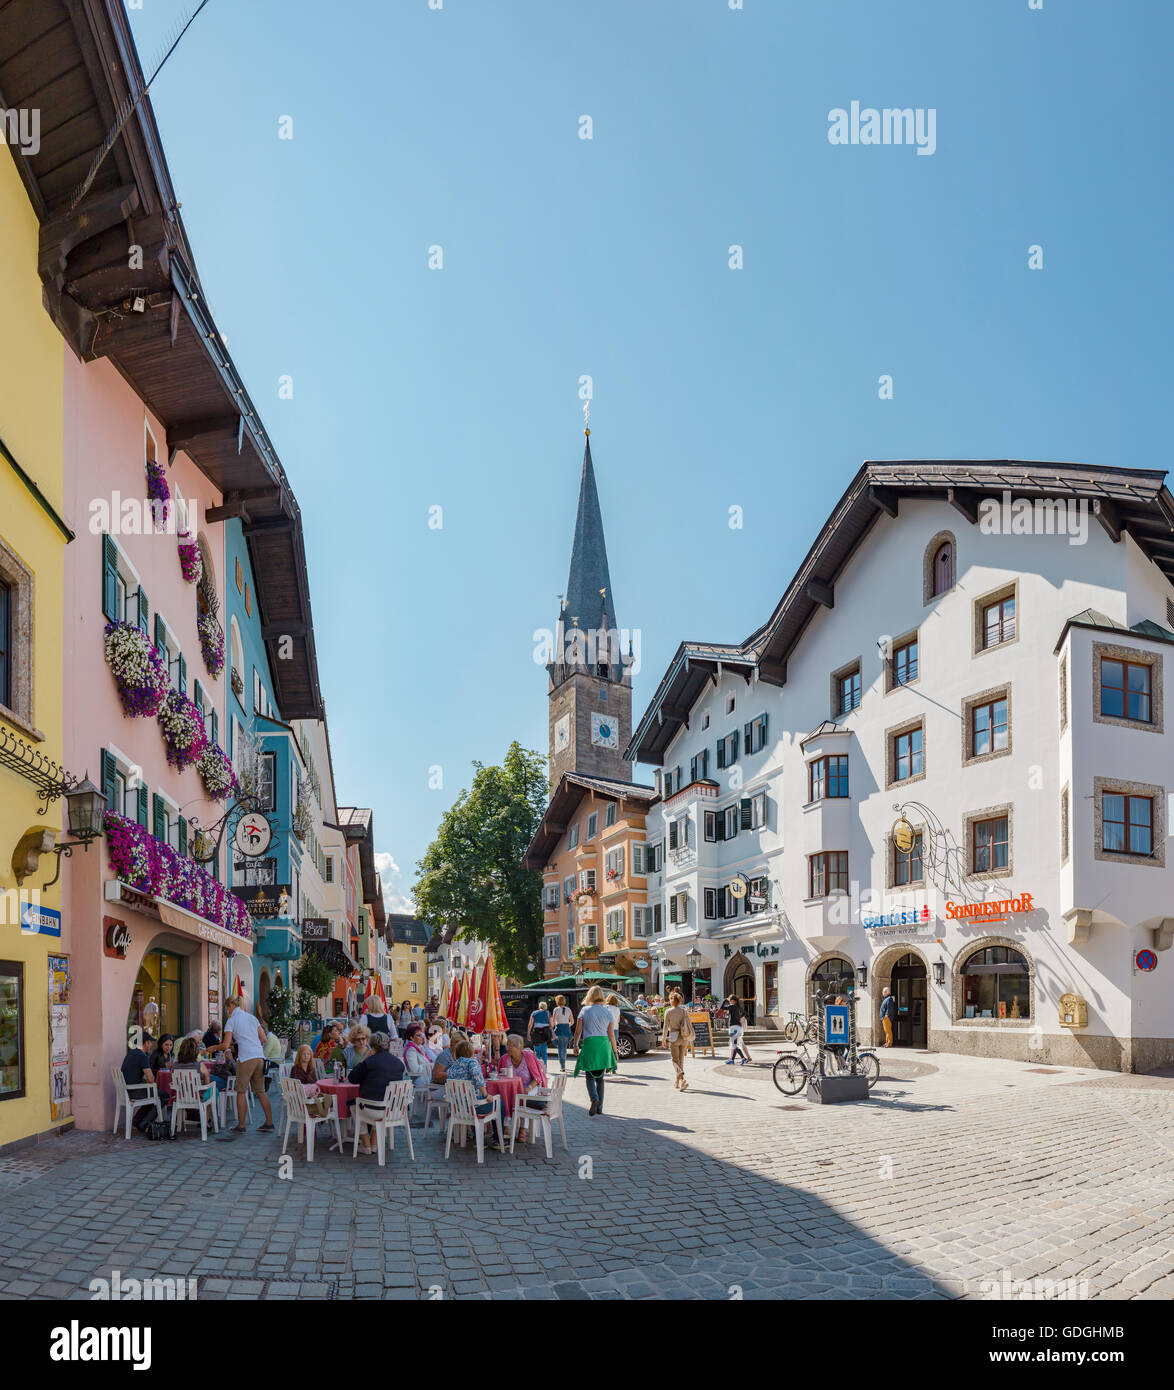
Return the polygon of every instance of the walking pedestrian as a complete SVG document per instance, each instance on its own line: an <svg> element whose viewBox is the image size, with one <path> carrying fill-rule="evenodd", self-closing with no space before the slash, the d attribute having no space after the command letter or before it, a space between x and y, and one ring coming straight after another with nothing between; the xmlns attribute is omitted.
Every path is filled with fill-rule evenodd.
<svg viewBox="0 0 1174 1390"><path fill-rule="evenodd" d="M694 1030L688 1011L682 1006L682 995L675 990L670 993L669 1006L664 1015L662 1033L662 1045L668 1048L675 1071L675 1087L681 1090L688 1089L684 1071L684 1057L694 1038Z"/></svg>
<svg viewBox="0 0 1174 1390"><path fill-rule="evenodd" d="M398 1036L395 1024L387 1013L382 1000L377 994L373 994L366 1002L366 1009L359 1019L359 1024L367 1029L373 1034L379 1032L387 1033L390 1038Z"/></svg>
<svg viewBox="0 0 1174 1390"><path fill-rule="evenodd" d="M741 1065L746 1064L750 1059L743 1042L745 1017L739 999L732 992L725 1001L729 1022L730 1057L725 1065L734 1065L735 1057L741 1057Z"/></svg>
<svg viewBox="0 0 1174 1390"><path fill-rule="evenodd" d="M597 984L588 991L575 1025L574 1042L578 1050L575 1073L584 1072L590 1101L589 1115L594 1116L603 1112L604 1080L606 1071L617 1069L615 1027L611 1013L604 1001L604 992Z"/></svg>
<svg viewBox="0 0 1174 1390"><path fill-rule="evenodd" d="M234 1138L246 1131L246 1115L247 1093L250 1086L258 1099L266 1121L258 1128L261 1133L275 1133L270 1102L264 1087L264 1045L267 1034L264 1028L242 1003L235 999L228 999L224 1038L224 1047L229 1050L234 1042L237 1050L236 1088L237 1126L225 1131L221 1139Z"/></svg>
<svg viewBox="0 0 1174 1390"><path fill-rule="evenodd" d="M895 1001L891 994L890 986L885 986L882 991L882 999L880 1007L880 1017L885 1035L883 1046L890 1048L893 1044L893 1021L896 1011Z"/></svg>
<svg viewBox="0 0 1174 1390"><path fill-rule="evenodd" d="M535 1055L545 1067L548 1060L548 1047L551 1037L551 1017L547 1004L545 999L539 1001L537 1008L530 1013L525 1039L531 1044Z"/></svg>
<svg viewBox="0 0 1174 1390"><path fill-rule="evenodd" d="M572 1037L574 1016L571 1010L567 1005L565 996L561 994L555 996L555 1008L553 1012L553 1023L554 1039L558 1050L559 1060L562 1072L566 1073L566 1061L567 1049Z"/></svg>

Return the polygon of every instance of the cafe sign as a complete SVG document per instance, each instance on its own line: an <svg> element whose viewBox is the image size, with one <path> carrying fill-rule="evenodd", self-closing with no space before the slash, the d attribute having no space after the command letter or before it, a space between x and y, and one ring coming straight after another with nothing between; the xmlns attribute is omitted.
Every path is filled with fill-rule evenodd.
<svg viewBox="0 0 1174 1390"><path fill-rule="evenodd" d="M247 857L258 857L264 855L272 842L272 829L267 817L255 812L250 812L239 818L234 835L234 843L237 851Z"/></svg>
<svg viewBox="0 0 1174 1390"><path fill-rule="evenodd" d="M104 954L109 957L124 960L132 943L131 934L125 923L117 919L105 918L103 922L104 930Z"/></svg>
<svg viewBox="0 0 1174 1390"><path fill-rule="evenodd" d="M246 905L254 921L261 921L288 917L290 886L286 884L278 885L244 885L236 887L232 890Z"/></svg>

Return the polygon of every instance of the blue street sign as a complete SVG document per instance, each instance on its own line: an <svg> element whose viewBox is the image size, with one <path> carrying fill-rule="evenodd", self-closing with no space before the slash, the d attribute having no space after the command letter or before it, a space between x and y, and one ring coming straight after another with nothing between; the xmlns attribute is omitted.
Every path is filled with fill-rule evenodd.
<svg viewBox="0 0 1174 1390"><path fill-rule="evenodd" d="M22 905L21 914L21 931L25 934L42 934L57 937L61 937L61 912L53 909L45 908L27 902Z"/></svg>
<svg viewBox="0 0 1174 1390"><path fill-rule="evenodd" d="M825 1010L825 1041L829 1044L842 1044L847 1045L849 1040L849 1005L826 1005Z"/></svg>

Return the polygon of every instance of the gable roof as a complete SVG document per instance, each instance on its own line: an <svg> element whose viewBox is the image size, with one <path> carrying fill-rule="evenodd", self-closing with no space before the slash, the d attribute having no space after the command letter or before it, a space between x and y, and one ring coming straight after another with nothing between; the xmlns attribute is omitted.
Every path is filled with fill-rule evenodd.
<svg viewBox="0 0 1174 1390"><path fill-rule="evenodd" d="M654 787L609 778L564 772L554 790L542 819L522 859L523 868L540 869L545 866L567 828L568 819L589 792L617 802L632 802L645 811L659 798Z"/></svg>
<svg viewBox="0 0 1174 1390"><path fill-rule="evenodd" d="M865 461L826 521L768 620L738 645L710 644L713 655L706 666L700 644L681 644L624 753L631 760L658 764L679 726L687 723L693 703L720 660L772 684L785 685L788 658L819 608L834 606L835 583L880 515L897 516L901 497L947 500L970 525L977 522L979 501L991 496L1084 500L1092 504L1093 515L1114 542L1127 532L1169 581L1174 583L1174 499L1164 484L1165 470L1095 467L1083 464L1005 460Z"/></svg>

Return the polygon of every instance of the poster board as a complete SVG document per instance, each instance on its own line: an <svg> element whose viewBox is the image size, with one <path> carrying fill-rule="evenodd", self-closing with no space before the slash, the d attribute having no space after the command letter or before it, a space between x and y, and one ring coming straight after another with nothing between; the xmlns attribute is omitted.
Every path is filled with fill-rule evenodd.
<svg viewBox="0 0 1174 1390"><path fill-rule="evenodd" d="M50 1114L53 1122L72 1116L70 1062L69 957L60 955L48 955L49 1060L50 1068Z"/></svg>
<svg viewBox="0 0 1174 1390"><path fill-rule="evenodd" d="M690 1048L691 1054L695 1056L701 1051L707 1052L711 1057L716 1055L713 1041L710 1014L705 1010L698 1012L690 1011L689 1015L694 1031L694 1038Z"/></svg>

